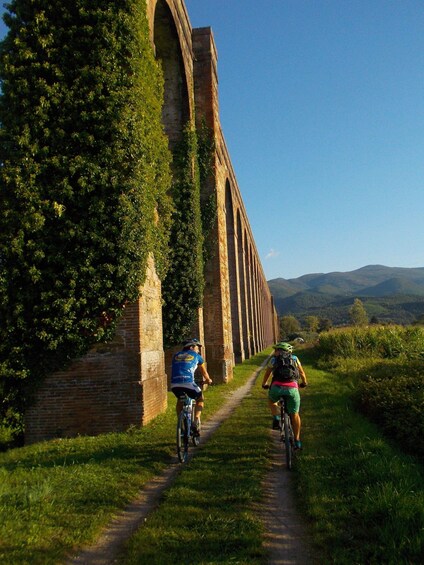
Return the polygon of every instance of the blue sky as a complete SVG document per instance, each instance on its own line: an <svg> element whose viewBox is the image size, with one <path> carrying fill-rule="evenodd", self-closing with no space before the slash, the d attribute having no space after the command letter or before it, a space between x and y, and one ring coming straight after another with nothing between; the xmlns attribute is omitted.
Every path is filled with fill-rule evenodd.
<svg viewBox="0 0 424 565"><path fill-rule="evenodd" d="M267 279L296 277L308 273L352 270L370 264L405 267L424 267L424 2L418 0L185 0L192 27L212 27L217 48L221 124Z"/></svg>
<svg viewBox="0 0 424 565"><path fill-rule="evenodd" d="M267 279L296 277L309 273L353 270L369 264L403 267L424 267L424 76L424 2L420 0L220 0L185 0L192 27L212 27L218 52L219 97L221 124L265 273Z"/></svg>

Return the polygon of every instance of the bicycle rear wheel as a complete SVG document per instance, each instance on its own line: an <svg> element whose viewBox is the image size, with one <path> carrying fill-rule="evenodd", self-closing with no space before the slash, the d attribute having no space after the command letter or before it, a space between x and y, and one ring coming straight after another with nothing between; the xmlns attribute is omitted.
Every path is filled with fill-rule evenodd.
<svg viewBox="0 0 424 565"><path fill-rule="evenodd" d="M294 441L293 433L289 415L286 413L284 413L284 440L285 444L286 464L288 469L291 470L293 463Z"/></svg>
<svg viewBox="0 0 424 565"><path fill-rule="evenodd" d="M179 415L177 423L176 437L177 451L178 458L181 463L187 462L188 455L189 435L188 424L186 415L183 409Z"/></svg>

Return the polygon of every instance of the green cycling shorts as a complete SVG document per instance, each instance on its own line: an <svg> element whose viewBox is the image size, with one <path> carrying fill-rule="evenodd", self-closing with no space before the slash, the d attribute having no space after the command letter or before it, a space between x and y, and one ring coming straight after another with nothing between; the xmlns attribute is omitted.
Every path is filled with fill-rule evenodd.
<svg viewBox="0 0 424 565"><path fill-rule="evenodd" d="M269 390L268 396L270 400L274 403L278 402L282 395L288 396L287 405L287 409L289 414L298 413L300 408L300 396L298 388L285 386L273 385Z"/></svg>

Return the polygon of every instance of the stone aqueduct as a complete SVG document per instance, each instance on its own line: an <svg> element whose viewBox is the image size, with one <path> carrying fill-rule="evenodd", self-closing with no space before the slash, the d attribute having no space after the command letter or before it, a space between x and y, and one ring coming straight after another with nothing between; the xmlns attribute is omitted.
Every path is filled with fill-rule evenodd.
<svg viewBox="0 0 424 565"><path fill-rule="evenodd" d="M215 138L214 177L203 190L203 197L214 192L217 204L217 217L214 228L215 250L206 267L206 286L203 305L193 332L203 341L208 370L215 382L226 382L231 379L234 365L250 357L277 339L278 319L257 251L220 125L218 99L217 54L211 28L192 29L183 0L147 0L147 6L152 45L157 58L161 59L165 77L165 94L163 121L171 149L176 142L187 120L204 118ZM82 359L76 360L68 370L49 376L37 392L35 401L26 414L26 442L30 443L44 439L124 430L133 425L143 425L166 408L171 351L163 352L161 300L161 285L151 258L148 268L147 278L138 301L128 307L113 341L97 347Z"/></svg>

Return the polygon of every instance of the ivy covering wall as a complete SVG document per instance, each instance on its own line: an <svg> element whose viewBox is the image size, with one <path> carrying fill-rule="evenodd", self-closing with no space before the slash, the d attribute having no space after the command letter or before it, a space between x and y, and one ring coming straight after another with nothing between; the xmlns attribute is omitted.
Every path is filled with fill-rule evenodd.
<svg viewBox="0 0 424 565"><path fill-rule="evenodd" d="M203 262L205 266L212 257L216 248L216 243L213 229L216 223L217 211L217 205L215 189L215 185L213 177L214 172L213 165L215 150L215 144L213 132L207 125L204 118L200 120L197 132L197 150L199 169L199 175L201 191L200 197L201 207L201 216L203 239ZM209 183L213 183L212 191L210 190Z"/></svg>
<svg viewBox="0 0 424 565"><path fill-rule="evenodd" d="M147 255L154 252L159 275L164 278L168 262L168 242L171 223L170 184L170 155L161 120L164 81L150 45L145 0L12 0L4 19L10 30L0 47L0 209L0 396L2 400L0 417L11 417L11 408L23 399L21 384L28 379L36 381L49 372L65 367L72 359L83 354L95 343L111 336L127 302L136 300L145 276ZM196 277L202 276L199 264L195 269ZM199 295L202 285L196 287L196 301Z"/></svg>
<svg viewBox="0 0 424 565"><path fill-rule="evenodd" d="M178 344L191 335L198 314L198 309L202 306L205 283L204 266L212 255L213 242L211 235L216 218L216 201L215 192L209 193L206 186L213 173L213 154L215 146L212 132L202 120L198 129L190 122L185 126L180 143L176 147L173 157L173 166L174 174L171 194L173 201L173 218L170 242L169 267L165 278L162 282L164 346L168 348Z"/></svg>
<svg viewBox="0 0 424 565"><path fill-rule="evenodd" d="M162 285L162 291L164 303L163 312L164 340L165 347L171 347L188 337L197 315L197 309L202 305L204 285L203 260L203 238L200 203L200 182L197 139L195 127L189 122L184 129L181 140L174 152L174 176L172 190L172 195L174 206L171 232L169 266L167 273Z"/></svg>

